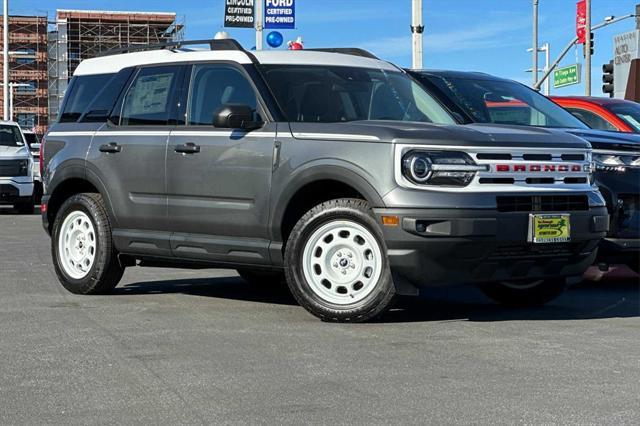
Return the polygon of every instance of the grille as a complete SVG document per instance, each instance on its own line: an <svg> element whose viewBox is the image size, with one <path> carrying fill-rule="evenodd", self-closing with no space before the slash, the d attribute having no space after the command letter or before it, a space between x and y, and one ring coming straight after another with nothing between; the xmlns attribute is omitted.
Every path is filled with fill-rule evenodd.
<svg viewBox="0 0 640 426"><path fill-rule="evenodd" d="M585 195L552 195L548 196L501 196L497 197L497 207L499 212L554 212L585 211L589 209L588 197Z"/></svg>
<svg viewBox="0 0 640 426"><path fill-rule="evenodd" d="M28 171L27 167L23 168L21 167L21 163L25 160L0 160L0 177L26 176Z"/></svg>
<svg viewBox="0 0 640 426"><path fill-rule="evenodd" d="M534 256L551 256L555 257L572 256L580 253L585 243L561 243L559 244L529 245L524 245L504 246L498 247L490 254L489 259L520 258L526 258Z"/></svg>

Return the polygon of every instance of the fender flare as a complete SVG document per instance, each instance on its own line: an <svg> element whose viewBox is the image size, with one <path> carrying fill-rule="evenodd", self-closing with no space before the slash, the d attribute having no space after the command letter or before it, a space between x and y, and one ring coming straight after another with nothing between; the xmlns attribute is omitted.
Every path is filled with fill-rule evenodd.
<svg viewBox="0 0 640 426"><path fill-rule="evenodd" d="M369 173L356 167L352 164L340 160L329 163L325 162L319 163L309 163L290 175L289 184L275 196L271 211L270 225L272 242L282 240L281 231L281 226L286 210L294 196L305 186L314 182L325 180L332 180L348 185L357 191L374 207L384 207L385 205L380 195L366 177Z"/></svg>

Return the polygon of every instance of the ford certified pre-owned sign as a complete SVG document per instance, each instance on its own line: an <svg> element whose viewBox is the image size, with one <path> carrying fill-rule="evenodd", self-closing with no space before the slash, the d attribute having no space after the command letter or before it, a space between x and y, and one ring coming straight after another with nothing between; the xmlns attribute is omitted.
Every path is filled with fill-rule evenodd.
<svg viewBox="0 0 640 426"><path fill-rule="evenodd" d="M225 0L225 8L224 27L229 27L254 28L254 0Z"/></svg>
<svg viewBox="0 0 640 426"><path fill-rule="evenodd" d="M295 29L295 0L265 0L265 6L264 27L267 29Z"/></svg>

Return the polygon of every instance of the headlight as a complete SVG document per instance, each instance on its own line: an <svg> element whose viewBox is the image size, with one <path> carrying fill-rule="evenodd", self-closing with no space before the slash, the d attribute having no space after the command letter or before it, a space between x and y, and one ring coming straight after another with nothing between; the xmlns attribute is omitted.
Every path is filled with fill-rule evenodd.
<svg viewBox="0 0 640 426"><path fill-rule="evenodd" d="M478 171L484 171L488 170L487 166L481 166L476 164L467 154L461 152L427 151L413 150L406 153L402 158L402 172L405 178L417 185L466 186L471 182Z"/></svg>
<svg viewBox="0 0 640 426"><path fill-rule="evenodd" d="M19 166L19 175L22 176L27 176L29 171L29 160L20 160L18 164Z"/></svg>
<svg viewBox="0 0 640 426"><path fill-rule="evenodd" d="M619 151L618 152L614 151L610 152L606 151L594 151L593 156L593 162L597 171L604 171L623 172L628 168L636 168L640 167L640 154L636 153L623 152Z"/></svg>

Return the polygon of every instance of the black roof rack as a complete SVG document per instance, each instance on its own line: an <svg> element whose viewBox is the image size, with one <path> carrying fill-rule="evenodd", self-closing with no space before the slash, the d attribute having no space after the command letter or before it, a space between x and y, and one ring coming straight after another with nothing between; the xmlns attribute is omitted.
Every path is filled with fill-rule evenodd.
<svg viewBox="0 0 640 426"><path fill-rule="evenodd" d="M163 43L139 45L131 45L126 47L111 49L97 56L107 56L125 53L137 52L168 49L178 49L185 46L198 45L209 45L210 50L230 50L246 52L244 48L235 39L202 39L204 40L171 41Z"/></svg>
<svg viewBox="0 0 640 426"><path fill-rule="evenodd" d="M316 48L304 49L304 50L324 52L334 53L338 53L362 57L379 60L379 58L370 52L366 50L359 48L352 48L347 47L343 48Z"/></svg>

